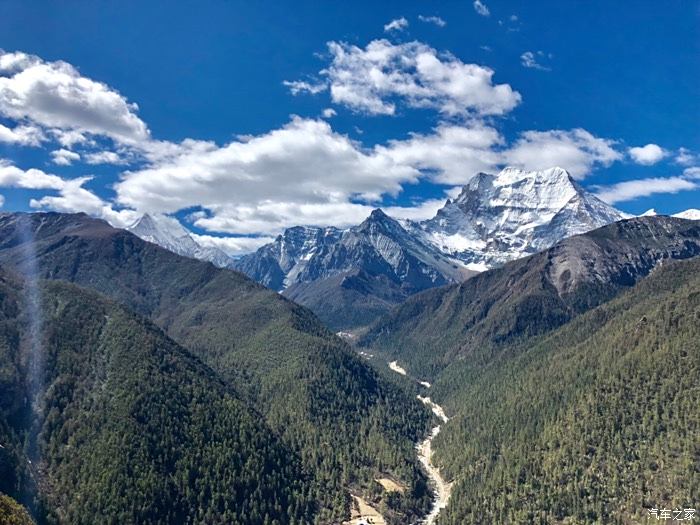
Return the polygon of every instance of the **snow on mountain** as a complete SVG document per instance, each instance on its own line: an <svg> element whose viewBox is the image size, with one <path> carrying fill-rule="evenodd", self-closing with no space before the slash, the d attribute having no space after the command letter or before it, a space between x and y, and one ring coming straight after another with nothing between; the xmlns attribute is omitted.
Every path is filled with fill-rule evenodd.
<svg viewBox="0 0 700 525"><path fill-rule="evenodd" d="M674 217L686 219L691 220L700 220L700 209L689 209L682 212L673 215Z"/></svg>
<svg viewBox="0 0 700 525"><path fill-rule="evenodd" d="M168 216L144 214L137 222L126 229L144 240L158 245L168 250L183 256L212 262L216 267L229 267L233 260L221 250L211 247L204 247L197 243L186 228L181 225L177 219Z"/></svg>
<svg viewBox="0 0 700 525"><path fill-rule="evenodd" d="M234 263L234 267L265 285L277 290L283 290L296 283L310 282L358 269L388 276L395 281L416 290L459 280L464 272L464 267L432 246L411 235L395 220L389 217L382 210L375 210L362 224L346 230L334 228L300 227L289 228L273 242L260 248L257 252L243 256Z"/></svg>
<svg viewBox="0 0 700 525"><path fill-rule="evenodd" d="M474 269L485 269L550 247L560 240L626 218L623 214L586 191L563 169L557 167L540 171L525 171L513 168L506 168L496 175L480 173L467 184L457 198L450 200L439 210L434 218L422 222L407 224L410 230L444 252L461 260Z"/></svg>
<svg viewBox="0 0 700 525"><path fill-rule="evenodd" d="M336 243L344 231L333 227L324 228L300 226L287 229L272 242L259 248L256 252L243 256L234 262L234 267L267 287L280 291L296 281L299 274L303 273L310 260L326 252L330 246Z"/></svg>

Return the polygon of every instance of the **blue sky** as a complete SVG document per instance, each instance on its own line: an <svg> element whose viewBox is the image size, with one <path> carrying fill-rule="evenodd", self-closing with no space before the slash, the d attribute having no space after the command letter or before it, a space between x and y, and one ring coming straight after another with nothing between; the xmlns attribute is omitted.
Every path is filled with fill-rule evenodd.
<svg viewBox="0 0 700 525"><path fill-rule="evenodd" d="M92 2L52 3L3 1L0 7L0 190L6 210L51 209L87 212L122 226L143 212L171 213L204 238L235 252L253 248L289 225L300 223L347 225L358 221L374 207L383 206L397 216L424 218L478 170L494 171L507 164L536 169L556 163L569 170L582 184L624 211L638 214L652 207L665 214L700 206L700 140L698 82L700 75L700 2L482 2L353 2L286 2Z"/></svg>

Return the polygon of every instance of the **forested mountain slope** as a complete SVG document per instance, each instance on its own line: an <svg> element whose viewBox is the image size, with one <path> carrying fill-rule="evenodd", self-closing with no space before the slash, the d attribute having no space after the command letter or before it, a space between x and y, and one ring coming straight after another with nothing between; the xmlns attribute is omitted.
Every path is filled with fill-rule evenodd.
<svg viewBox="0 0 700 525"><path fill-rule="evenodd" d="M456 482L448 508L441 515L439 524L506 523L600 523L631 524L647 521L650 507L673 509L696 508L700 495L700 258L667 263L615 299L580 316L546 336L530 342L513 355L502 355L478 372L465 361L456 362L442 374L432 393L454 416L436 439L437 461Z"/></svg>
<svg viewBox="0 0 700 525"><path fill-rule="evenodd" d="M30 290L4 272L0 281L0 327L0 403L0 490L33 507L39 523L237 523L242 524L309 523L316 512L310 479L304 474L300 458L209 368L166 336L156 326L99 295L67 283L45 282L39 288L40 315L29 307Z"/></svg>
<svg viewBox="0 0 700 525"><path fill-rule="evenodd" d="M551 248L529 257L508 263L501 267L478 275L461 284L434 289L415 295L374 324L359 343L380 351L392 359L397 359L414 373L433 380L444 368L457 359L464 359L474 366L485 366L502 350L509 349L526 339L546 333L631 286L659 266L672 260L700 256L700 223L671 217L642 217L618 222L581 235L568 238Z"/></svg>
<svg viewBox="0 0 700 525"><path fill-rule="evenodd" d="M313 478L313 496L321 507L317 520L331 522L339 520L347 511L347 488L366 494L377 488L374 480L380 473L397 478L409 488L403 496L391 498L392 509L386 514L402 521L423 510L428 498L424 478L415 461L413 444L428 426L428 416L422 406L393 384L384 381L340 340L326 330L310 312L236 272L177 255L85 215L47 214L0 214L0 261L22 267L33 252L36 257L38 271L43 278L68 280L103 293L150 318L171 337L199 357L262 413L267 423L282 436L283 441L300 455L304 468Z"/></svg>

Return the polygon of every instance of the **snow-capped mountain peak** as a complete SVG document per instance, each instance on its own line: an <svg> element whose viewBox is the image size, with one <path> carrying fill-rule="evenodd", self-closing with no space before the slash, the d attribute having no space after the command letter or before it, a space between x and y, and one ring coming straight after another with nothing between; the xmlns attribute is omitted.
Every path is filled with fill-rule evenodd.
<svg viewBox="0 0 700 525"><path fill-rule="evenodd" d="M700 220L700 209L689 209L682 212L677 213L672 216L685 219L692 220Z"/></svg>
<svg viewBox="0 0 700 525"><path fill-rule="evenodd" d="M506 168L496 175L479 173L464 187L459 195L438 211L435 217L419 224L416 233L422 233L428 242L469 264L490 267L547 248L563 238L595 228L623 218L621 213L586 191L562 168L555 167L546 170L528 171L515 168Z"/></svg>
<svg viewBox="0 0 700 525"><path fill-rule="evenodd" d="M158 215L146 213L132 225L126 229L144 240L158 245L170 251L184 256L208 261L219 267L227 267L232 263L232 259L222 251L216 248L202 246L194 239L189 231L175 218L164 215Z"/></svg>

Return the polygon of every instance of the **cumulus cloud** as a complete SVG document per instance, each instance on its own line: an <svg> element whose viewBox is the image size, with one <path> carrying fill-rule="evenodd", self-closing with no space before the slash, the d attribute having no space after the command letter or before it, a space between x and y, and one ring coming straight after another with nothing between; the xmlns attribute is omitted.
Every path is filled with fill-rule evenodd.
<svg viewBox="0 0 700 525"><path fill-rule="evenodd" d="M446 26L446 21L440 17L438 16L430 16L418 15L418 19L423 22L433 24L439 27L443 27Z"/></svg>
<svg viewBox="0 0 700 525"><path fill-rule="evenodd" d="M432 108L447 116L463 115L501 115L510 111L520 102L521 96L507 84L492 84L494 70L474 64L466 64L450 54L439 54L435 49L416 41L396 45L384 39L372 41L364 48L341 42L329 42L328 47L332 60L330 65L322 72L328 79L332 101L345 105L356 111L371 114L393 115L396 111L396 102L401 101L414 108Z"/></svg>
<svg viewBox="0 0 700 525"><path fill-rule="evenodd" d="M86 163L94 165L99 164L112 164L117 165L126 163L126 160L121 157L118 153L111 151L99 151L85 154L84 156Z"/></svg>
<svg viewBox="0 0 700 525"><path fill-rule="evenodd" d="M378 146L376 150L378 154L391 158L396 164L412 166L429 174L434 181L444 184L465 184L476 173L483 171L494 171L502 161L502 153L495 148L504 144L504 140L495 128L481 123L474 123L470 125L455 125L441 124L430 134L413 134L409 139L391 141L385 146Z"/></svg>
<svg viewBox="0 0 700 525"><path fill-rule="evenodd" d="M580 128L572 130L528 131L524 132L511 148L503 153L504 163L522 168L535 170L558 166L565 168L575 178L583 178L596 166L608 166L614 162L622 159L621 153L614 148L615 142L611 140L596 137L586 130Z"/></svg>
<svg viewBox="0 0 700 525"><path fill-rule="evenodd" d="M85 188L84 184L90 181L93 177L80 177L72 179L63 180L61 186L58 190L58 195L48 195L38 199L30 199L30 207L37 209L47 209L66 213L83 212L95 217L102 218L117 227L125 227L133 223L141 215L135 211L129 209L115 210L110 203L106 202L94 193Z"/></svg>
<svg viewBox="0 0 700 525"><path fill-rule="evenodd" d="M521 65L526 68L539 70L544 71L551 71L551 68L546 66L542 64L538 61L546 57L545 53L541 51L534 52L528 51L522 54L520 58L521 60Z"/></svg>
<svg viewBox="0 0 700 525"><path fill-rule="evenodd" d="M658 145L651 143L641 147L632 147L628 149L628 152L633 161L638 164L645 165L652 165L657 163L667 155L667 152Z"/></svg>
<svg viewBox="0 0 700 525"><path fill-rule="evenodd" d="M597 196L602 200L611 204L635 199L661 193L677 193L681 191L688 190L698 189L700 185L698 182L682 176L676 176L674 177L668 177L648 178L626 181L611 185L600 187L597 191Z"/></svg>
<svg viewBox="0 0 700 525"><path fill-rule="evenodd" d="M31 146L38 146L45 140L45 136L41 129L35 126L27 125L18 125L13 128L10 128L0 124L0 142L3 142L13 144Z"/></svg>
<svg viewBox="0 0 700 525"><path fill-rule="evenodd" d="M395 19L384 25L384 31L386 32L397 31L401 31L407 28L409 24L408 20L404 17L400 17L402 18Z"/></svg>
<svg viewBox="0 0 700 525"><path fill-rule="evenodd" d="M56 175L46 173L41 170L32 168L33 169L24 170L13 165L9 161L4 159L0 159L0 187L6 187L30 189L46 189L59 190L65 186L65 181L60 177Z"/></svg>
<svg viewBox="0 0 700 525"><path fill-rule="evenodd" d="M337 115L337 113L334 109L330 108L325 108L322 112L322 116L325 118L331 118Z"/></svg>
<svg viewBox="0 0 700 525"><path fill-rule="evenodd" d="M211 211L212 217L199 218L196 225L219 231L236 231L240 233L266 233L308 218L312 221L342 216L342 212L353 211L347 205L350 199L371 201L380 199L383 194L398 194L403 183L417 180L421 173L412 167L399 164L389 157L366 152L347 137L334 132L326 121L296 118L284 127L243 141L235 141L225 146L188 150L138 171L128 172L116 186L118 202L124 206L162 213L199 205Z"/></svg>
<svg viewBox="0 0 700 525"><path fill-rule="evenodd" d="M0 50L0 115L17 120L26 120L41 127L68 130L105 136L122 143L133 143L149 139L148 127L137 115L138 107L116 91L104 84L83 76L71 65L63 61L47 62L35 56L22 53L10 53Z"/></svg>
<svg viewBox="0 0 700 525"><path fill-rule="evenodd" d="M688 149L684 147L680 147L676 153L675 162L683 166L688 166L697 162L698 156L694 154Z"/></svg>
<svg viewBox="0 0 700 525"><path fill-rule="evenodd" d="M116 226L123 227L131 223L138 217L138 213L133 210L114 210L112 206L87 189L83 187L86 182L90 181L92 177L81 177L68 179L33 168L25 170L14 165L8 160L0 159L0 187L9 188L19 188L37 190L56 190L59 195L48 195L38 199L30 199L31 208L48 209L66 212L76 212L81 211L106 220Z"/></svg>
<svg viewBox="0 0 700 525"><path fill-rule="evenodd" d="M683 176L690 179L700 180L700 167L689 167L691 168L686 168L683 172Z"/></svg>
<svg viewBox="0 0 700 525"><path fill-rule="evenodd" d="M66 166L71 165L75 161L79 161L82 157L77 153L66 149L60 148L62 149L55 150L51 152L52 160L54 164Z"/></svg>
<svg viewBox="0 0 700 525"><path fill-rule="evenodd" d="M392 217L398 219L406 219L414 221L420 221L434 217L438 210L444 206L447 197L443 198L437 199L430 199L420 202L413 206L392 206L384 207L383 210ZM461 187L457 189L461 190Z"/></svg>
<svg viewBox="0 0 700 525"><path fill-rule="evenodd" d="M474 8L477 13L481 16L487 17L490 16L490 11L488 7L482 2L479 0L474 0L473 5Z"/></svg>

